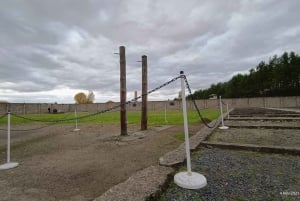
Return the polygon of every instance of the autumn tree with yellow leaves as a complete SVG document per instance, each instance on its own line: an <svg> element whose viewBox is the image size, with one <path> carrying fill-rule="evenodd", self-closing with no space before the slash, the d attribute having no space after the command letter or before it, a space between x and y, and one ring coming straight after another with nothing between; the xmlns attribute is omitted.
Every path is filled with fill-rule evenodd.
<svg viewBox="0 0 300 201"><path fill-rule="evenodd" d="M74 97L75 102L78 104L89 104L93 103L94 99L95 99L95 95L94 95L93 91L89 91L89 92L90 93L86 94L82 92L77 93Z"/></svg>

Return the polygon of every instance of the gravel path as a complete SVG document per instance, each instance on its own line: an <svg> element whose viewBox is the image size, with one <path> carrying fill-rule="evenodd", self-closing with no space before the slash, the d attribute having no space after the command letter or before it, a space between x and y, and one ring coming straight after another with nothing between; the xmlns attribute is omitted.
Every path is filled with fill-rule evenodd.
<svg viewBox="0 0 300 201"><path fill-rule="evenodd" d="M201 149L193 153L192 158L192 170L201 173L207 178L208 186L198 190L189 190L178 187L174 182L171 182L164 194L160 197L159 201L227 201L265 201L269 200L280 201L296 201L300 200L300 156L294 156L275 154L263 154L255 152L243 151L237 151L218 149ZM179 172L185 170L184 166Z"/></svg>
<svg viewBox="0 0 300 201"><path fill-rule="evenodd" d="M300 128L300 121L298 120L285 121L283 120L263 121L265 120L250 120L246 121L240 120L233 120L235 121L230 120L226 120L225 123L226 126L233 127L231 126L240 127L262 127L264 126L272 128L273 127L275 128L286 127L298 129Z"/></svg>
<svg viewBox="0 0 300 201"><path fill-rule="evenodd" d="M300 130L280 129L257 129L237 128L231 128L227 130L215 130L211 136L210 136L208 141L215 142L235 143L242 144L248 144L272 146L277 146L296 147L300 147Z"/></svg>

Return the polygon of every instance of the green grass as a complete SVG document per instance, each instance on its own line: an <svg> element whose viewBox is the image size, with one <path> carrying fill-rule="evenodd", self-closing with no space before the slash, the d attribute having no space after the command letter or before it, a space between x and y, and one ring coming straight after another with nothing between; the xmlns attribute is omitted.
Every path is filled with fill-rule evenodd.
<svg viewBox="0 0 300 201"><path fill-rule="evenodd" d="M185 134L183 133L178 133L180 134L176 134L175 137L176 138L179 140L184 140L185 138Z"/></svg>
<svg viewBox="0 0 300 201"><path fill-rule="evenodd" d="M167 123L165 120L165 115L164 111L148 111L148 125L162 125L166 124L177 125L183 123L182 111L176 110L167 111L166 119ZM116 112L108 112L96 115L86 118L78 119L78 123L95 123L93 122L112 124L120 122L120 112L118 111ZM19 115L28 118L46 121L55 121L63 119L69 119L74 118L74 113L64 113L60 114L35 114ZM140 124L141 111L127 111L127 124ZM214 109L201 110L202 116L208 119L212 120L217 118L219 114L219 110ZM188 111L188 119L189 123L196 123L200 121L197 113L195 110ZM11 123L16 124L21 124L32 123L32 121L27 120L11 115ZM5 124L7 121L7 117L0 119L0 124ZM88 113L78 113L79 118L83 116L90 114ZM74 123L74 119L70 121L64 121L61 123Z"/></svg>

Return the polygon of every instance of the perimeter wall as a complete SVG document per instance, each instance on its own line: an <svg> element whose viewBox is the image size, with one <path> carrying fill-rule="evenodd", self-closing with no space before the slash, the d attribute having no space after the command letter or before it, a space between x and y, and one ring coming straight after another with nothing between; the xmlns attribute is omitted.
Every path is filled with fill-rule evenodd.
<svg viewBox="0 0 300 201"><path fill-rule="evenodd" d="M54 108L59 112L75 112L75 106L78 112L86 112L93 113L108 109L119 104L120 103L105 103L83 104L62 104L32 103L0 103L0 115L6 113L9 109L12 113L19 114L35 114L48 113L48 107L52 112ZM223 102L228 103L229 108L250 107L275 108L300 108L300 96L294 96L290 97L270 97L248 98L227 99L223 99ZM148 101L148 110L156 111L159 110L181 110L181 101ZM206 100L197 100L196 103L200 109L214 108L218 108L219 101L215 99L215 100L208 99ZM134 104L132 103L127 105L127 111L137 111L141 110L141 102L137 102ZM195 109L191 101L187 101L187 105L188 109ZM114 110L118 112L119 108Z"/></svg>

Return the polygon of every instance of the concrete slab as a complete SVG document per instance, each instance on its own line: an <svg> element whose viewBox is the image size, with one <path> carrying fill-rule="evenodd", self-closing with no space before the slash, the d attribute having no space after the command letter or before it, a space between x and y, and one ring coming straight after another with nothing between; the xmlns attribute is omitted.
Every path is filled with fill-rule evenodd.
<svg viewBox="0 0 300 201"><path fill-rule="evenodd" d="M97 198L93 201L139 201L146 200L152 197L155 197L158 192L167 180L168 175L169 175L174 171L173 168L160 166L152 166L140 171L133 175L128 179L124 182L117 185L113 187Z"/></svg>

